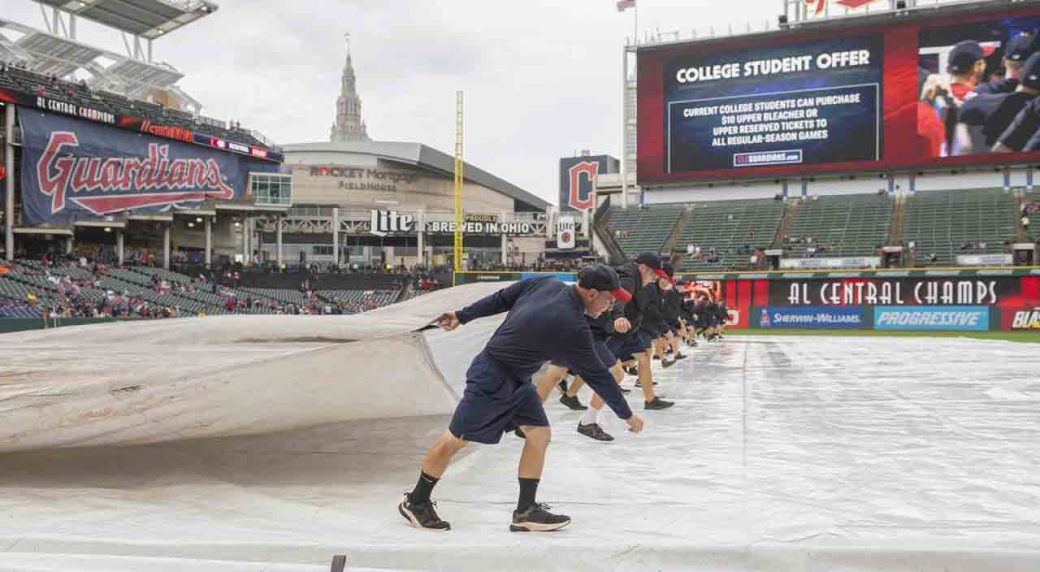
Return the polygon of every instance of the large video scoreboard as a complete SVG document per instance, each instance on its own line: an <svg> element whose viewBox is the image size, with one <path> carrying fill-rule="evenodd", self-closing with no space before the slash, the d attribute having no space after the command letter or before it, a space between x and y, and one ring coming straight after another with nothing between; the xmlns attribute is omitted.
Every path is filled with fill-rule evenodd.
<svg viewBox="0 0 1040 572"><path fill-rule="evenodd" d="M1009 94L1016 89L1008 80L1016 71L1006 69L1004 58L1014 50L1016 60L1022 53L1020 35L1040 33L1040 7L1022 9L927 16L864 18L863 23L820 26L809 31L791 31L645 48L638 52L638 176L641 184L742 178L917 169L980 164L1002 164L1040 160L1040 134L1029 144L1034 125L1040 125L1040 100L1030 105L1031 95L1012 95L1014 107L1036 115L1035 123L1020 121L1009 153L999 154L993 150L1008 125L987 125L967 103L984 84L999 85ZM1003 121L1009 123L1016 117L1004 108ZM973 53L978 60L965 65Z"/></svg>

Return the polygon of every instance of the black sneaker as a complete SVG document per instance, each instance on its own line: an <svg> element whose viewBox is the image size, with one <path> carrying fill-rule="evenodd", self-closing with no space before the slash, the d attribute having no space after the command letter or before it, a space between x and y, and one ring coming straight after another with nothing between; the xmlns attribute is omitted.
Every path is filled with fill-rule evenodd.
<svg viewBox="0 0 1040 572"><path fill-rule="evenodd" d="M683 360L687 358L688 356L681 353L680 353L676 355L675 360Z"/></svg>
<svg viewBox="0 0 1040 572"><path fill-rule="evenodd" d="M666 369L669 368L675 364L677 360L673 360L667 361L669 360L666 360L662 361L662 368Z"/></svg>
<svg viewBox="0 0 1040 572"><path fill-rule="evenodd" d="M580 401L577 396L569 396L565 394L560 397L559 401L564 405L573 410L578 411L582 411L587 410L587 406L583 405Z"/></svg>
<svg viewBox="0 0 1040 572"><path fill-rule="evenodd" d="M626 394L631 393L631 390L624 387L619 386L619 388L623 394Z"/></svg>
<svg viewBox="0 0 1040 572"><path fill-rule="evenodd" d="M597 423L593 423L586 425L579 423L577 430L578 433L599 441L613 441L614 439L611 435L605 432Z"/></svg>
<svg viewBox="0 0 1040 572"><path fill-rule="evenodd" d="M570 524L570 517L563 515L556 515L548 512L549 505L539 503L531 506L522 512L514 510L510 531L517 532L545 532L558 530Z"/></svg>
<svg viewBox="0 0 1040 572"><path fill-rule="evenodd" d="M642 387L641 382L637 381L636 381L634 385L635 387L640 388ZM653 386L657 386L659 382L655 381L653 382Z"/></svg>
<svg viewBox="0 0 1040 572"><path fill-rule="evenodd" d="M399 504L399 512L413 527L428 530L446 531L452 529L449 523L440 519L435 510L436 502L430 501L419 503L413 503L407 493L404 501Z"/></svg>
<svg viewBox="0 0 1040 572"><path fill-rule="evenodd" d="M660 356L659 356L655 354L652 358L654 360L660 361L661 360Z"/></svg>
<svg viewBox="0 0 1040 572"><path fill-rule="evenodd" d="M659 397L655 397L652 401L646 402L644 406L646 410L661 410L669 408L673 406L674 402L664 400Z"/></svg>
<svg viewBox="0 0 1040 572"><path fill-rule="evenodd" d="M637 368L633 366L623 366L623 370L627 375L636 376L637 374Z"/></svg>
<svg viewBox="0 0 1040 572"><path fill-rule="evenodd" d="M562 393L566 394L568 388L568 384L566 379L564 379L559 382L558 387Z"/></svg>

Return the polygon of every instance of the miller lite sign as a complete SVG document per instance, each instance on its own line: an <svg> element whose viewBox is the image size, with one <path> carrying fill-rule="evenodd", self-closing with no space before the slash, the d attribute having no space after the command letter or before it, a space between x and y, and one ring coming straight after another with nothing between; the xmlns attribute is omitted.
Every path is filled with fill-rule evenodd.
<svg viewBox="0 0 1040 572"><path fill-rule="evenodd" d="M573 216L567 215L561 215L558 220L557 227L557 247L560 249L573 249L575 246L575 220Z"/></svg>
<svg viewBox="0 0 1040 572"><path fill-rule="evenodd" d="M117 213L152 212L196 206L206 199L229 200L243 197L249 171L272 172L277 170L278 164L253 161L223 152L142 134L130 134L122 130L76 119L25 109L19 116L23 132L23 155L21 181L25 220L30 225L48 222L66 223L79 219L97 218Z"/></svg>
<svg viewBox="0 0 1040 572"><path fill-rule="evenodd" d="M595 189L599 175L617 173L619 169L618 159L605 155L598 156L584 156L564 158L560 162L560 196L559 203L561 211L566 210L586 211L595 208Z"/></svg>
<svg viewBox="0 0 1040 572"><path fill-rule="evenodd" d="M384 237L390 234L407 233L412 233L415 229L415 215L398 213L397 211L371 210L370 229L370 233L375 236Z"/></svg>

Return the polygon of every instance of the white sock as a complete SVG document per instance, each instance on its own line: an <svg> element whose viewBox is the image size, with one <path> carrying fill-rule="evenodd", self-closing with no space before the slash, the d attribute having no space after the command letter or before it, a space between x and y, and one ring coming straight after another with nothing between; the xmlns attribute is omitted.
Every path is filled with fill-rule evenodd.
<svg viewBox="0 0 1040 572"><path fill-rule="evenodd" d="M585 412L581 420L580 419L580 424L585 425L596 423L598 411L590 406Z"/></svg>

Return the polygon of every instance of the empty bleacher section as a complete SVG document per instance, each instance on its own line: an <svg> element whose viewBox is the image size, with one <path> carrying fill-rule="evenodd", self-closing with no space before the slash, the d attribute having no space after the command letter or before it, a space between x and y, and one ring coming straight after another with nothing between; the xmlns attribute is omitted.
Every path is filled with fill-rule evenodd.
<svg viewBox="0 0 1040 572"><path fill-rule="evenodd" d="M784 247L786 257L803 257L809 254L819 257L855 257L876 255L877 247L885 245L888 238L892 213L892 199L885 195L866 194L841 196L814 196L810 200L800 201L791 204L791 213L784 237L780 237L779 246Z"/></svg>
<svg viewBox="0 0 1040 572"><path fill-rule="evenodd" d="M745 200L704 202L693 204L686 222L676 243L676 249L683 253L681 271L736 269L749 267L749 260L755 249L768 247L775 237L784 209L784 203L770 199L766 200ZM688 247L694 249L693 253L686 252Z"/></svg>
<svg viewBox="0 0 1040 572"><path fill-rule="evenodd" d="M825 195L785 202L768 199L723 200L673 205L656 205L648 209L611 209L603 231L618 242L629 257L641 251L658 251L674 236L674 252L681 258L680 271L750 270L750 259L757 249L783 249L784 258L844 258L878 256L878 247L891 244L914 245L913 253L905 259L904 266L953 266L959 254L1009 254L1009 244L1017 240L1035 241L1040 217L1040 192L1030 190L1018 201L1012 193L999 189L924 191L905 197L902 203L885 194ZM1032 220L1026 237L1020 222L1021 215L1028 214ZM673 226L682 220L681 228L672 235Z"/></svg>
<svg viewBox="0 0 1040 572"><path fill-rule="evenodd" d="M648 251L659 253L675 227L683 211L683 206L663 205L656 205L644 208L610 208L608 223L614 237L626 256L633 257L642 252Z"/></svg>
<svg viewBox="0 0 1040 572"><path fill-rule="evenodd" d="M1004 242L1012 240L1015 232L1016 216L1013 195L1000 189L917 192L906 204L902 234L903 244L915 243L913 265L919 266L930 265L955 266L957 254L996 254L1005 252Z"/></svg>

